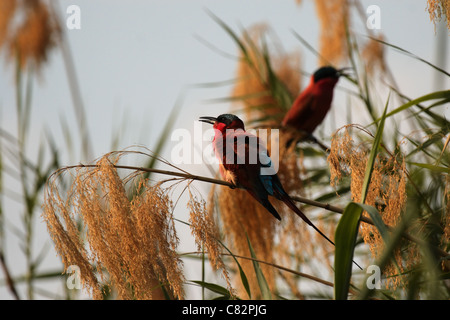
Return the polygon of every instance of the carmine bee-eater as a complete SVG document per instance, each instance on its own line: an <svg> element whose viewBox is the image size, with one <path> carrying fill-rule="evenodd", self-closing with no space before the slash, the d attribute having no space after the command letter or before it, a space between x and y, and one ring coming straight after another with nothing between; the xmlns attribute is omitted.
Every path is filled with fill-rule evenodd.
<svg viewBox="0 0 450 320"><path fill-rule="evenodd" d="M311 135L316 128L324 119L331 106L334 88L339 79L340 76L345 75L343 72L346 68L337 70L329 65L318 69L311 77L308 85L295 100L292 106L285 116L281 124L286 127L291 127Z"/></svg>
<svg viewBox="0 0 450 320"><path fill-rule="evenodd" d="M223 178L235 186L244 189L270 212L276 219L281 220L281 218L276 210L269 201L268 196L273 196L283 202L309 225L311 226L327 240L334 245L334 243L317 228L294 203L283 187L275 171L270 169L272 166L267 149L259 141L258 137L245 131L244 125L243 121L236 116L231 114L223 114L218 117L200 117L200 121L212 124L215 130L215 135L213 141L214 152L220 163L220 172Z"/></svg>

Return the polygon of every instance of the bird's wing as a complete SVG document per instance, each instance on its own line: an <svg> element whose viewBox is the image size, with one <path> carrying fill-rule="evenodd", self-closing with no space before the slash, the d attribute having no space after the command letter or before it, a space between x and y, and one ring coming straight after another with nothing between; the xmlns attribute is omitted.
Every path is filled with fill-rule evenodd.
<svg viewBox="0 0 450 320"><path fill-rule="evenodd" d="M274 174L266 174L271 171L270 170L272 167L272 162L268 154L267 150L259 150L259 157L261 165L261 169L266 169L264 172L259 175L259 177L268 193L273 196L274 195L274 191L273 178L275 174L275 172L272 173Z"/></svg>
<svg viewBox="0 0 450 320"><path fill-rule="evenodd" d="M237 164L243 164L246 171L250 171L253 176L261 182L265 190L268 194L273 195L274 193L272 179L272 174L266 174L272 166L272 162L269 156L266 148L258 137L252 134L243 131L236 133L235 154L236 154ZM265 169L263 173L263 169Z"/></svg>
<svg viewBox="0 0 450 320"><path fill-rule="evenodd" d="M313 112L314 108L313 104L315 100L312 91L306 90L300 94L294 102L292 106L287 113L283 121L283 124L286 125L299 126L297 125L302 122L300 121L304 121L310 117Z"/></svg>

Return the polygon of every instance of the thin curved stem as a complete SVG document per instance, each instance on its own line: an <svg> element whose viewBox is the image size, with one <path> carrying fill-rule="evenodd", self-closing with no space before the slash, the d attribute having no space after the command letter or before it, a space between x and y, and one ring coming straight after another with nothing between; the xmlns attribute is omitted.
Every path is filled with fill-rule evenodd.
<svg viewBox="0 0 450 320"><path fill-rule="evenodd" d="M227 186L231 188L236 188L236 186L226 181L197 175L190 174L185 171L181 172L151 168L140 167L112 164L117 169L123 169L154 173L179 177L183 179L200 181L220 185ZM342 214L344 210L341 208L325 203L326 204L299 196L291 196L292 200L313 206L325 209L337 213ZM61 168L55 172L52 176L66 170L77 168L95 168L100 166L96 164L79 164ZM421 243L424 241L406 233L403 233L403 237L408 240L417 243ZM449 254L440 248L435 248L439 255L445 257ZM374 225L373 221L369 218L365 217L361 217L362 222ZM388 230L392 231L392 227L386 226Z"/></svg>

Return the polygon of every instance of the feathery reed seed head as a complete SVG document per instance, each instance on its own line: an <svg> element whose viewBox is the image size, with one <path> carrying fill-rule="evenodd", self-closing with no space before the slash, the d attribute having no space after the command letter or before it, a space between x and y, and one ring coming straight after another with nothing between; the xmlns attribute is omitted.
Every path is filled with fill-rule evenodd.
<svg viewBox="0 0 450 320"><path fill-rule="evenodd" d="M435 28L436 26L436 22L440 21L443 15L444 17L445 15L447 27L450 31L450 4L448 0L427 0L427 9L430 16L430 20L433 21Z"/></svg>
<svg viewBox="0 0 450 320"><path fill-rule="evenodd" d="M15 11L17 6L17 0L4 0L0 2L0 48L9 41L10 34L11 30L11 22L14 16Z"/></svg>
<svg viewBox="0 0 450 320"><path fill-rule="evenodd" d="M243 36L241 40L247 49L247 59L243 55L238 63L237 72L238 81L233 89L232 96L236 98L240 97L239 104L243 103L243 110L248 121L255 121L261 119L265 119L264 124L268 126L273 125L280 125L276 120L278 114L281 121L283 111L290 106L282 106L270 92L269 77L270 72L274 72L293 96L297 95L300 89L301 82L298 70L300 63L299 54L296 52L289 54L281 52L277 55L270 56L270 66L267 65L264 50L268 50L266 46L265 39L269 29L265 24L259 24L250 28ZM271 66L272 70L267 69Z"/></svg>
<svg viewBox="0 0 450 320"><path fill-rule="evenodd" d="M231 285L231 281L227 270L221 256L221 252L218 241L219 237L219 232L212 216L207 212L206 203L203 199L200 200L194 196L189 188L189 198L188 206L190 213L189 224L190 222L191 232L195 238L198 249L200 252L202 245L206 248L210 262L214 270L221 270L223 278L226 280L230 293L233 294L233 290Z"/></svg>
<svg viewBox="0 0 450 320"><path fill-rule="evenodd" d="M381 42L373 40L369 40L366 44L362 51L362 56L366 62L367 72L372 75L377 68L382 72L386 72L387 68L384 54L385 50L385 46ZM384 41L384 37L380 34L377 38L379 40Z"/></svg>
<svg viewBox="0 0 450 320"><path fill-rule="evenodd" d="M15 0L5 0L0 2L0 47L4 46L8 52L7 56L12 59L18 58L20 68L23 69L28 63L39 69L40 65L47 60L49 52L55 45L61 33L60 27L52 12L44 1L38 0L19 1ZM23 17L23 19L14 19L18 16Z"/></svg>
<svg viewBox="0 0 450 320"><path fill-rule="evenodd" d="M319 48L320 56L318 65L338 65L346 56L347 45L346 34L346 25L350 25L349 5L348 0L336 0L332 1L322 0L315 0L316 9L320 24L320 41Z"/></svg>
<svg viewBox="0 0 450 320"><path fill-rule="evenodd" d="M450 174L447 174L445 178L446 179L444 196L444 200L446 204L446 207L444 215L443 223L444 235L441 242L444 243L450 243Z"/></svg>
<svg viewBox="0 0 450 320"><path fill-rule="evenodd" d="M399 222L406 203L406 172L405 161L402 155L389 157L379 154L375 162L370 181L365 203L374 207L380 212L382 220L388 226L395 227ZM344 176L351 176L351 193L352 201L360 202L369 151L363 143L356 145L348 130L353 126L349 125L340 129L333 134L330 154L328 158L331 175L331 185L335 187ZM383 251L384 243L380 234L375 226L368 224L361 224L360 229L364 242L368 244L373 257L377 257ZM417 247L411 244L406 255L401 253L399 248L395 254L396 262L401 271L417 262ZM390 263L384 270L385 275L396 275L398 271L394 263ZM387 285L391 285L395 288L401 281L400 277L387 277ZM367 216L366 211L362 214Z"/></svg>
<svg viewBox="0 0 450 320"><path fill-rule="evenodd" d="M80 266L83 284L90 290L94 298L101 298L101 282L106 282L116 289L118 297L122 299L142 299L163 298L160 286L167 286L174 298L184 298L182 263L176 251L179 242L174 225L172 203L166 192L160 185L150 186L140 182L138 195L130 201L127 196L123 181L119 176L113 162L108 155L101 158L93 168L78 168L66 200L62 199L57 184L58 174L51 178L48 184L43 215L58 252L66 268L70 265ZM77 223L81 219L83 227L77 229ZM93 274L98 272L98 278Z"/></svg>

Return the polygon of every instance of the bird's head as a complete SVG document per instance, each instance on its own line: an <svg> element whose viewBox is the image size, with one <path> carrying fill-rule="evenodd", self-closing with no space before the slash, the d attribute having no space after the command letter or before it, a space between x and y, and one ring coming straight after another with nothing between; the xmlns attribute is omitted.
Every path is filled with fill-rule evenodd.
<svg viewBox="0 0 450 320"><path fill-rule="evenodd" d="M207 116L200 117L199 121L211 124L213 125L214 129L217 129L223 132L227 129L233 129L235 130L240 129L245 130L244 128L244 124L242 120L236 116L232 114L222 114L216 118Z"/></svg>
<svg viewBox="0 0 450 320"><path fill-rule="evenodd" d="M340 76L349 76L344 72L349 69L351 68L334 69L336 68L329 66L324 66L315 71L313 75L312 74L312 79L314 83L318 83L322 81L327 81L336 84Z"/></svg>

